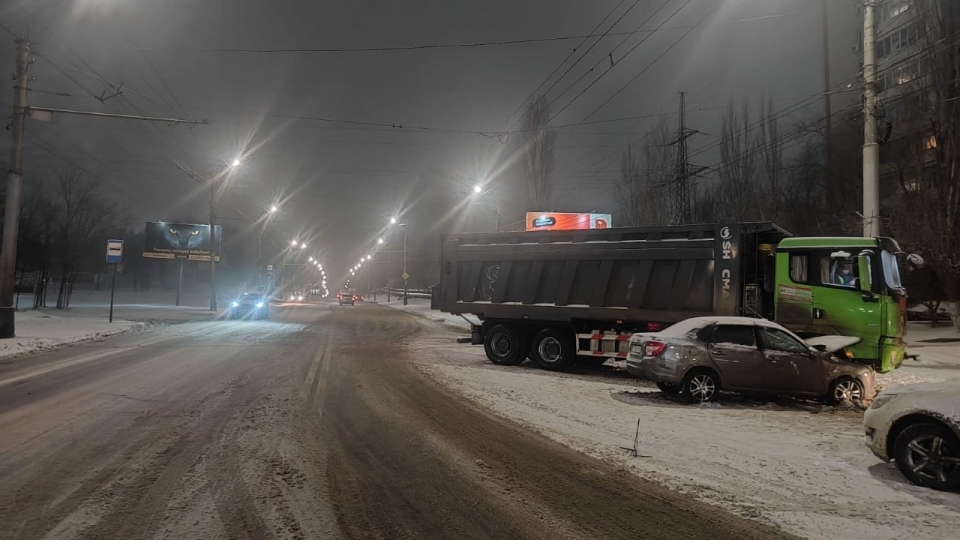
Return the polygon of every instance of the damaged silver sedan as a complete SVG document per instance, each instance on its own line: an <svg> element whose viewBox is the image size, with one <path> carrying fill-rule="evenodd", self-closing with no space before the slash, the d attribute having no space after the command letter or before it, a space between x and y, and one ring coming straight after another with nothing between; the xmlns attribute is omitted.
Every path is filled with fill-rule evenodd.
<svg viewBox="0 0 960 540"><path fill-rule="evenodd" d="M846 360L846 348L859 343L859 338L843 336L825 336L804 340L777 324L766 320L741 317L700 317L685 320L659 333L635 334L631 339L626 369L633 375L651 380L665 393L682 394L690 403L716 401L721 390L745 393L783 395L821 399L831 403L847 401L855 403L872 399L874 392L874 370L869 366Z"/></svg>

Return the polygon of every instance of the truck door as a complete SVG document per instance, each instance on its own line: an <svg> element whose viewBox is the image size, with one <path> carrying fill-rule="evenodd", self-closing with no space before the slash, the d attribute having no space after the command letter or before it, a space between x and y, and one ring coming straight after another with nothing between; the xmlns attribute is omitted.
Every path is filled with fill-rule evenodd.
<svg viewBox="0 0 960 540"><path fill-rule="evenodd" d="M811 274L811 252L801 251L799 252L781 252L777 254L777 285L775 290L776 312L776 321L799 333L813 333L813 294Z"/></svg>
<svg viewBox="0 0 960 540"><path fill-rule="evenodd" d="M881 304L878 296L862 291L859 282L859 262L858 253L839 250L817 252L813 257L818 271L813 277L818 280L813 287L813 328L818 335L839 335L856 336L861 338L861 344L853 349L854 353L861 358L876 358L881 330ZM873 257L866 257L867 264L873 264ZM872 283L867 283L866 291L872 290ZM873 274L869 271L864 273L868 278Z"/></svg>

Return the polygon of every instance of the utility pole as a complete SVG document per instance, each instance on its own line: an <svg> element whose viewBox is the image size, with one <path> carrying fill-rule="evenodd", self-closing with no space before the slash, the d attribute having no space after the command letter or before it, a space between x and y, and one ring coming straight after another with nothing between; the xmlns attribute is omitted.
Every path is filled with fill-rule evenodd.
<svg viewBox="0 0 960 540"><path fill-rule="evenodd" d="M685 92L680 92L679 128L676 136L669 146L677 146L674 186L673 192L674 200L674 213L673 220L674 224L687 224L692 222L692 213L691 192L689 184L690 178L697 175L707 167L701 167L693 168L689 162L687 139L693 135L699 133L697 130L688 128L686 122Z"/></svg>
<svg viewBox="0 0 960 540"><path fill-rule="evenodd" d="M864 57L863 73L864 79L864 121L863 174L863 237L876 237L880 235L879 203L879 173L880 161L877 125L877 100L876 29L875 20L877 0L864 0L864 41L863 45Z"/></svg>
<svg viewBox="0 0 960 540"><path fill-rule="evenodd" d="M22 152L27 102L28 67L31 62L30 45L26 37L17 40L16 77L11 128L13 138L11 150L10 167L7 177L2 244L0 255L0 338L15 338L15 319L14 288L16 269L17 245L21 200L22 182Z"/></svg>
<svg viewBox="0 0 960 540"><path fill-rule="evenodd" d="M218 311L217 298L216 267L216 254L217 250L215 234L215 206L216 184L215 179L210 179L209 223L210 247L210 311Z"/></svg>

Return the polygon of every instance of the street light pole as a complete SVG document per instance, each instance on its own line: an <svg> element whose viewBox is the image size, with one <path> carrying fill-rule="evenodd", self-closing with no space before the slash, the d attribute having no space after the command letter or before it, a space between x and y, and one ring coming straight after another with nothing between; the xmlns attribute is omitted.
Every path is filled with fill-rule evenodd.
<svg viewBox="0 0 960 540"><path fill-rule="evenodd" d="M10 167L7 177L5 200L5 212L3 226L2 249L0 253L0 338L11 338L15 336L15 321L14 286L16 270L17 243L20 212L22 183L22 153L27 101L28 68L30 61L29 44L25 38L17 40L16 80L11 128L13 139L11 150Z"/></svg>
<svg viewBox="0 0 960 540"><path fill-rule="evenodd" d="M404 291L403 304L404 306L408 305L408 281L409 275L407 271L407 234L406 225L402 223L401 227L403 231L403 279Z"/></svg>
<svg viewBox="0 0 960 540"><path fill-rule="evenodd" d="M216 312L218 309L217 301L216 264L216 254L215 219L215 203L216 185L215 178L210 179L209 226L210 250L210 311Z"/></svg>

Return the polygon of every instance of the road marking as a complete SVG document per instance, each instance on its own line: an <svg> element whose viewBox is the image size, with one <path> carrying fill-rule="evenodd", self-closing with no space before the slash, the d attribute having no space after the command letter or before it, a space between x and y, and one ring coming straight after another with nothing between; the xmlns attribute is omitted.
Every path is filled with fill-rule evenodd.
<svg viewBox="0 0 960 540"><path fill-rule="evenodd" d="M314 360L308 373L306 381L306 385L308 388L312 387L314 379L325 351L324 347L322 345L318 347ZM329 333L327 333L327 340L325 345L329 345Z"/></svg>
<svg viewBox="0 0 960 540"><path fill-rule="evenodd" d="M332 339L328 336L328 338L323 357L323 366L319 375L317 397L317 409L320 416L322 417L323 413L323 408L327 383L329 378L328 375L331 362Z"/></svg>

